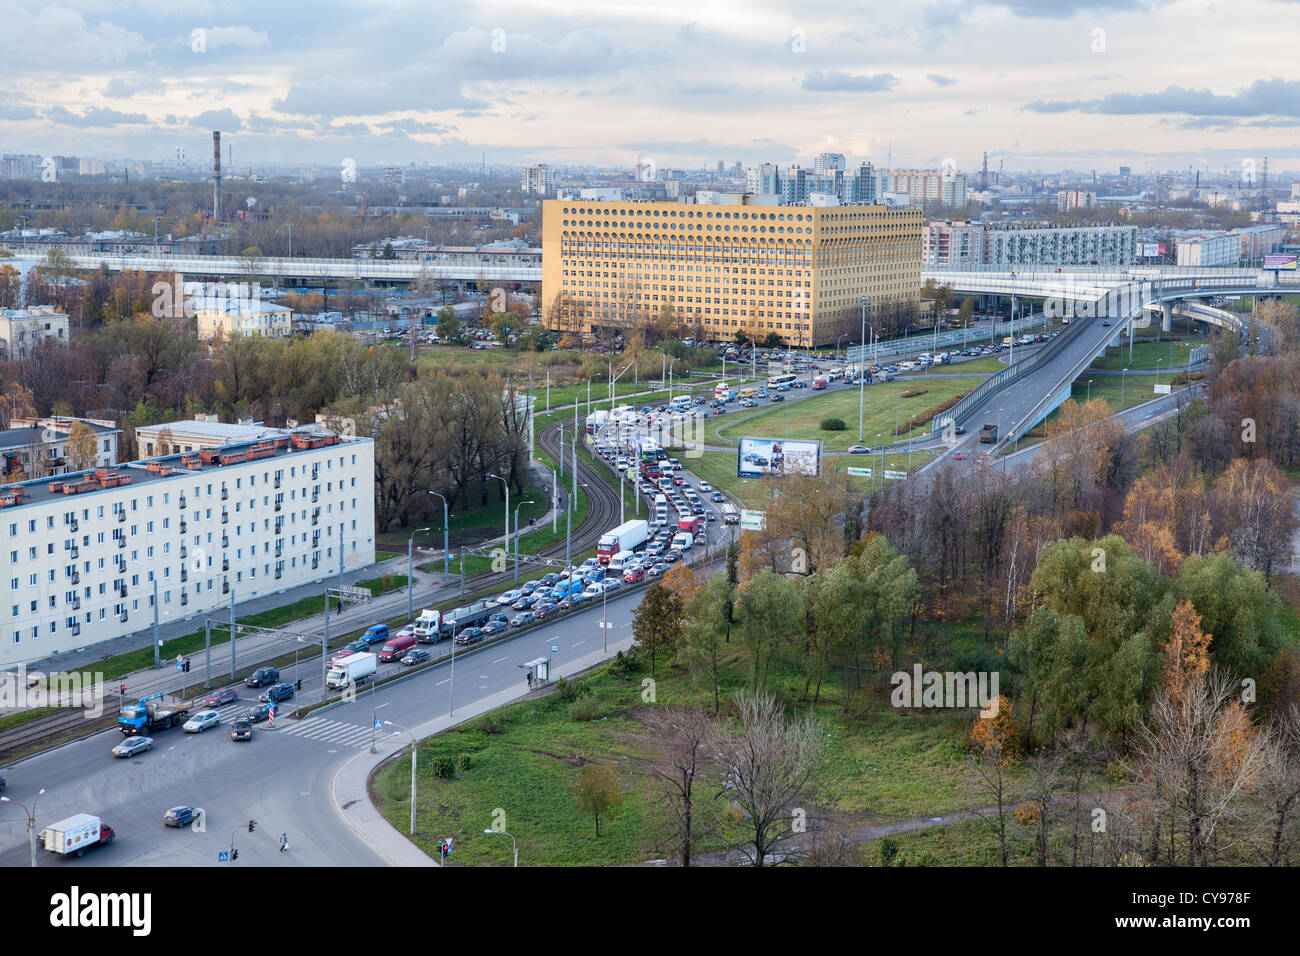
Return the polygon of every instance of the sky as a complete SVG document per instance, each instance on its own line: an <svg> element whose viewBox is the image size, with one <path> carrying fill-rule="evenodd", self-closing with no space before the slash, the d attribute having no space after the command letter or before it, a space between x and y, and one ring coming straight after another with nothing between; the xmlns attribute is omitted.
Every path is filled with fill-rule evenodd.
<svg viewBox="0 0 1300 956"><path fill-rule="evenodd" d="M332 165L479 162L517 166L535 162L631 167L644 155L661 167L810 163L820 151L843 152L853 162L978 170L983 150L1009 171L1132 167L1137 172L1193 167L1229 173L1269 160L1272 171L1300 168L1300 79L1295 42L1300 33L1300 0L906 0L893 2L726 0L523 0L477 3L347 0L0 0L0 151L163 160L183 149L190 164L209 163L213 128L233 147L234 162Z"/></svg>

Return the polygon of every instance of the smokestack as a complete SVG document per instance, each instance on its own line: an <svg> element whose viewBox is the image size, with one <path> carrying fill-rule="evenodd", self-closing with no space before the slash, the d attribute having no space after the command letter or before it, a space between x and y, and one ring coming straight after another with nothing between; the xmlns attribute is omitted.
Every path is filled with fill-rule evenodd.
<svg viewBox="0 0 1300 956"><path fill-rule="evenodd" d="M220 155L221 131L213 131L213 198L214 220L220 221L222 217L221 192L221 159Z"/></svg>

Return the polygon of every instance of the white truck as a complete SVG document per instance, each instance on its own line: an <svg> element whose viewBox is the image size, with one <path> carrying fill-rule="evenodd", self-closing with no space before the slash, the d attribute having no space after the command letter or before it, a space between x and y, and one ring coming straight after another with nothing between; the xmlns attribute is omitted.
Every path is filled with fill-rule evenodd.
<svg viewBox="0 0 1300 956"><path fill-rule="evenodd" d="M432 642L438 639L441 620L441 613L435 609L423 609L420 615L412 624L417 641L424 642Z"/></svg>
<svg viewBox="0 0 1300 956"><path fill-rule="evenodd" d="M679 532L673 536L671 543L671 547L681 551L683 554L693 546L693 537L690 533L684 532Z"/></svg>
<svg viewBox="0 0 1300 956"><path fill-rule="evenodd" d="M114 830L110 827L103 825L99 817L85 813L75 815L48 826L43 833L44 846L46 850L65 856L80 856L90 847L111 843L115 836Z"/></svg>
<svg viewBox="0 0 1300 956"><path fill-rule="evenodd" d="M597 547L597 557L601 564L606 564L612 556L622 551L637 551L643 548L649 536L649 524L647 520L642 519L625 522L600 537Z"/></svg>
<svg viewBox="0 0 1300 956"><path fill-rule="evenodd" d="M360 652L339 660L326 674L326 686L332 690L338 690L358 683L377 674L377 658L374 653Z"/></svg>

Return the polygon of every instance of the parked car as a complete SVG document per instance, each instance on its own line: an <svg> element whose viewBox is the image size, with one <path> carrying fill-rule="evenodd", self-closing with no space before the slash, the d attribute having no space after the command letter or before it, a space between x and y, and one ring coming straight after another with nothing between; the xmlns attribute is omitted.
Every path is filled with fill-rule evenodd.
<svg viewBox="0 0 1300 956"><path fill-rule="evenodd" d="M270 687L259 696L259 700L265 702L279 702L291 699L294 695L294 684L285 682L283 683L278 683Z"/></svg>
<svg viewBox="0 0 1300 956"><path fill-rule="evenodd" d="M201 816L201 811L189 806L177 806L169 809L165 812L163 820L165 826L180 828L191 823Z"/></svg>
<svg viewBox="0 0 1300 956"><path fill-rule="evenodd" d="M231 739L235 741L247 740L251 740L252 734L252 724L250 719L246 716L237 718L232 724L231 735Z"/></svg>
<svg viewBox="0 0 1300 956"><path fill-rule="evenodd" d="M265 667L256 670L245 679L244 683L250 687L260 687L269 685L275 683L279 680L279 674L278 669L271 667Z"/></svg>
<svg viewBox="0 0 1300 956"><path fill-rule="evenodd" d="M218 691L204 697L201 703L205 707L211 708L221 706L227 703L233 702L239 700L239 694L236 688L230 687Z"/></svg>
<svg viewBox="0 0 1300 956"><path fill-rule="evenodd" d="M195 714L183 724L183 731L190 733L199 733L220 723L220 716L215 710L206 710Z"/></svg>
<svg viewBox="0 0 1300 956"><path fill-rule="evenodd" d="M115 757L132 757L138 753L145 752L151 748L153 741L150 737L133 736L126 739L111 749Z"/></svg>
<svg viewBox="0 0 1300 956"><path fill-rule="evenodd" d="M413 648L401 659L400 663L405 666L412 666L427 660L430 658L430 653L427 649L421 648Z"/></svg>

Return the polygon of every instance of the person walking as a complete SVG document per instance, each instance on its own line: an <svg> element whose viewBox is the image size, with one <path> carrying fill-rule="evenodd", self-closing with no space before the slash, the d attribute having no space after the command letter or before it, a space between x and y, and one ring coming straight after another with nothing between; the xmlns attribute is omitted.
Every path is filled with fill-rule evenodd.
<svg viewBox="0 0 1300 956"><path fill-rule="evenodd" d="M286 832L282 832L280 844L280 852L284 852L288 850L289 846Z"/></svg>

